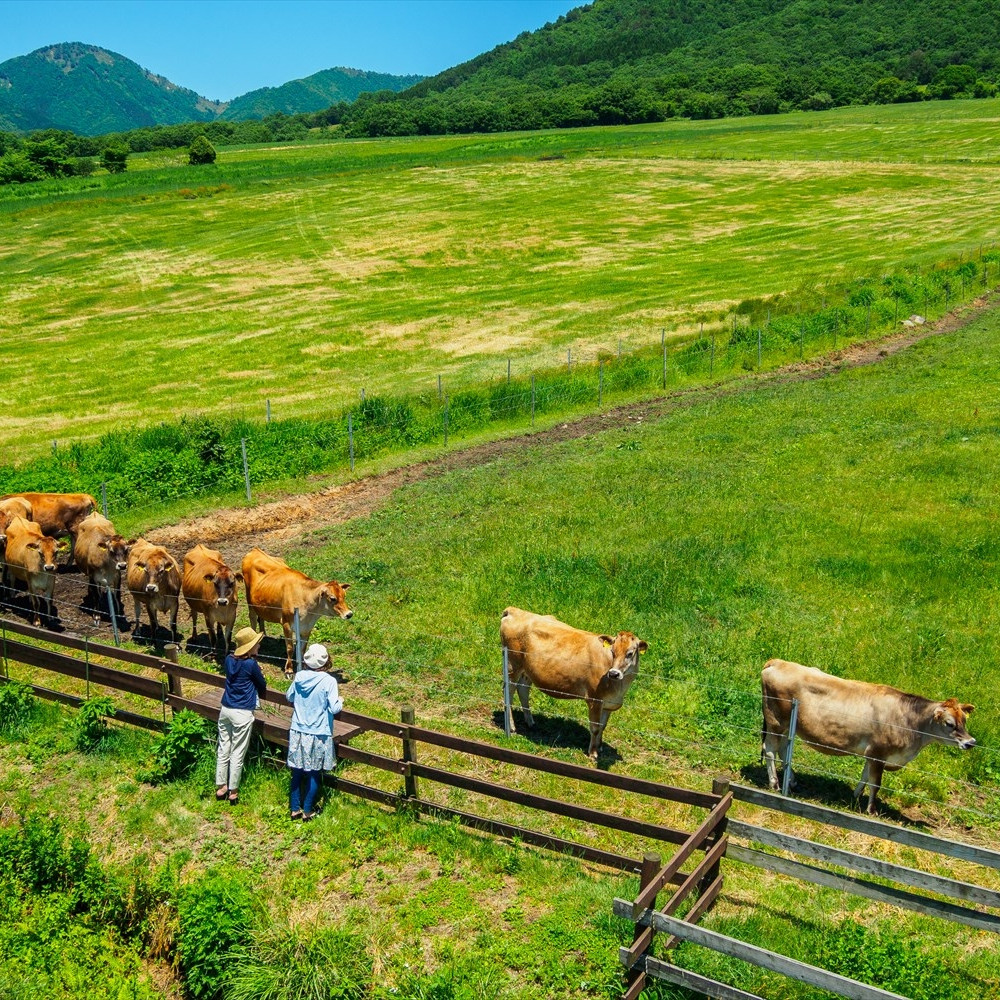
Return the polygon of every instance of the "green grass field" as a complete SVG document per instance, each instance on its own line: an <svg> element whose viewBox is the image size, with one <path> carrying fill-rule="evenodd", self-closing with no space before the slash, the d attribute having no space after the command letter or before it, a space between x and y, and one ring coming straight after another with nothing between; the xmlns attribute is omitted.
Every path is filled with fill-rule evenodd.
<svg viewBox="0 0 1000 1000"><path fill-rule="evenodd" d="M994 121L1000 102L976 100L743 120L515 135L334 142L281 148L224 150L214 168L189 168L180 154L133 157L128 174L3 189L0 210L10 239L0 249L0 316L8 341L1 463L18 464L48 446L203 411L261 414L268 397L277 416L316 415L375 391L435 391L438 373L451 383L497 375L510 357L515 372L610 350L655 344L664 328L673 336L691 334L702 321L721 324L745 301L783 295L785 310L812 309L858 275L894 273L974 254L996 238Z"/></svg>

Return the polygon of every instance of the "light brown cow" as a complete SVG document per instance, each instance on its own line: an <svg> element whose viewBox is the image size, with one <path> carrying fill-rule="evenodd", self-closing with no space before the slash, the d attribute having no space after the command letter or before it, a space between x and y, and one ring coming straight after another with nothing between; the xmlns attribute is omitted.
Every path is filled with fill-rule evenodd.
<svg viewBox="0 0 1000 1000"><path fill-rule="evenodd" d="M133 633L139 626L142 606L146 608L150 621L151 635L155 643L158 624L157 616L161 611L169 615L171 638L177 638L177 622L181 579L178 564L164 547L153 545L140 536L132 545L128 555L126 575L126 585L133 598L135 606L135 622Z"/></svg>
<svg viewBox="0 0 1000 1000"><path fill-rule="evenodd" d="M234 573L222 559L221 553L199 544L185 555L183 562L182 593L189 606L192 619L192 641L197 633L197 619L200 614L204 616L208 632L219 659L223 660L228 649L237 613L238 603L237 582L244 582L242 573Z"/></svg>
<svg viewBox="0 0 1000 1000"><path fill-rule="evenodd" d="M128 541L117 533L112 522L99 513L95 511L78 523L75 533L74 559L81 570L88 577L88 589L86 603L93 609L95 625L105 612L110 612L108 601L109 593L114 604L116 615L121 615L121 574L126 570L129 550L132 540Z"/></svg>
<svg viewBox="0 0 1000 1000"><path fill-rule="evenodd" d="M13 519L6 529L7 542L5 560L12 579L24 582L28 590L35 626L42 626L40 609L43 599L45 603L45 615L55 617L52 602L56 570L56 540L45 535L37 523L19 517Z"/></svg>
<svg viewBox="0 0 1000 1000"><path fill-rule="evenodd" d="M529 708L529 694L531 685L555 698L581 698L587 701L591 734L588 755L596 764L604 730L611 712L620 708L631 684L638 675L640 654L648 649L648 644L630 632L620 632L614 637L584 631L565 624L552 616L540 615L509 606L503 613L500 626L501 644L507 649L510 680L516 687L526 725L533 727L534 720Z"/></svg>
<svg viewBox="0 0 1000 1000"><path fill-rule="evenodd" d="M350 585L332 580L326 583L314 580L298 570L292 569L282 560L269 555L256 547L245 555L241 567L245 585L251 627L265 631L265 622L281 623L285 637L287 658L284 670L287 677L294 673L294 647L293 622L295 610L299 611L299 633L303 650L316 621L323 616L351 619L354 613L347 605L346 592Z"/></svg>
<svg viewBox="0 0 1000 1000"><path fill-rule="evenodd" d="M10 585L5 563L6 539L6 530L15 517L20 517L31 522L32 518L31 504L19 497L13 497L0 500L0 593Z"/></svg>
<svg viewBox="0 0 1000 1000"><path fill-rule="evenodd" d="M74 534L80 522L98 507L96 499L88 494L21 493L4 496L0 501L15 498L23 499L30 504L32 511L32 519L39 524L44 534L53 538L69 537L71 542L67 564L73 561Z"/></svg>
<svg viewBox="0 0 1000 1000"><path fill-rule="evenodd" d="M866 761L854 795L858 799L868 785L868 812L873 814L884 770L898 770L915 757L924 746L935 741L969 750L976 742L966 730L966 717L974 708L953 698L943 701L934 701L884 685L840 678L806 666L774 658L766 664L761 674L763 711L762 756L766 758L770 787L778 789L776 757L785 755L793 700L798 700L796 738L826 755L859 755Z"/></svg>

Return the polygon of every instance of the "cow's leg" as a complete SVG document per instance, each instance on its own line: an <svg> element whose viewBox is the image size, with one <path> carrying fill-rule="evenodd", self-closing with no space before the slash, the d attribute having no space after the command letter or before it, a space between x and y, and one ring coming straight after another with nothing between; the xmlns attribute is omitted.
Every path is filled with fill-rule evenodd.
<svg viewBox="0 0 1000 1000"><path fill-rule="evenodd" d="M147 607L148 616L150 620L151 638L155 646L158 627L158 620L157 613L153 606L152 601Z"/></svg>
<svg viewBox="0 0 1000 1000"><path fill-rule="evenodd" d="M257 631L263 631L263 621L259 619L258 614L254 606L250 603L248 597L248 610L250 627Z"/></svg>
<svg viewBox="0 0 1000 1000"><path fill-rule="evenodd" d="M225 659L228 652L228 640L225 629L222 622L216 622L214 634L212 638L214 651L217 662L222 663Z"/></svg>
<svg viewBox="0 0 1000 1000"><path fill-rule="evenodd" d="M867 811L871 815L875 815L877 811L876 805L877 797L881 784L884 768L884 763L880 760L871 759L868 763L869 776L868 783L869 792L868 807Z"/></svg>
<svg viewBox="0 0 1000 1000"><path fill-rule="evenodd" d="M779 734L765 730L762 752L766 762L769 787L773 790L778 790L780 786L777 771L777 760L782 740Z"/></svg>
<svg viewBox="0 0 1000 1000"><path fill-rule="evenodd" d="M179 601L173 605L170 617L171 641L179 640L181 636L178 630L177 625L179 609Z"/></svg>
<svg viewBox="0 0 1000 1000"><path fill-rule="evenodd" d="M139 629L141 621L141 605L139 600L133 594L134 610L134 619L133 634L135 634Z"/></svg>
<svg viewBox="0 0 1000 1000"><path fill-rule="evenodd" d="M603 731L609 718L610 711L603 709L601 701L589 702L588 708L589 712L591 739L588 751L588 756L596 765L601 744Z"/></svg>
<svg viewBox="0 0 1000 1000"><path fill-rule="evenodd" d="M854 790L853 795L854 799L860 799L865 789L869 782L870 765L871 761L866 757L860 779Z"/></svg>
<svg viewBox="0 0 1000 1000"><path fill-rule="evenodd" d="M287 619L283 616L282 621L282 625L286 646L286 663L284 667L284 673L286 678L290 678L294 677L296 667L294 656L295 641L293 636L291 619Z"/></svg>
<svg viewBox="0 0 1000 1000"><path fill-rule="evenodd" d="M36 627L41 627L41 620L39 612L39 599L37 594L32 591L29 585L29 600L32 613L33 625Z"/></svg>
<svg viewBox="0 0 1000 1000"><path fill-rule="evenodd" d="M198 614L193 605L189 605L192 622L191 642L195 640L197 633L197 624ZM206 613L206 626L208 622L208 616ZM211 632L210 627L209 630Z"/></svg>
<svg viewBox="0 0 1000 1000"><path fill-rule="evenodd" d="M522 715L526 726L530 727L534 727L535 723L529 707L529 695L531 684L531 679L526 674L522 674L516 680L515 684L522 711Z"/></svg>

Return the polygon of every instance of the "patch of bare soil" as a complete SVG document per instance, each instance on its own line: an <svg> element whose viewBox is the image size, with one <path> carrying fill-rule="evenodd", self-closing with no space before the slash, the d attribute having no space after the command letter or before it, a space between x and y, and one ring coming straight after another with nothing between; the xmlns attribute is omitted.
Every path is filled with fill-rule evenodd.
<svg viewBox="0 0 1000 1000"><path fill-rule="evenodd" d="M456 469L486 464L527 447L574 439L660 417L676 409L769 386L829 376L843 370L877 363L927 338L955 331L994 306L994 293L990 293L934 322L909 328L880 339L852 345L838 351L722 385L684 389L653 400L634 403L558 425L448 453L439 457L308 494L292 496L250 509L230 509L149 531L146 537L173 550L184 551L201 541L213 545L238 564L244 552L255 545L275 553L285 550L293 540L311 531L367 515L381 506L400 487Z"/></svg>

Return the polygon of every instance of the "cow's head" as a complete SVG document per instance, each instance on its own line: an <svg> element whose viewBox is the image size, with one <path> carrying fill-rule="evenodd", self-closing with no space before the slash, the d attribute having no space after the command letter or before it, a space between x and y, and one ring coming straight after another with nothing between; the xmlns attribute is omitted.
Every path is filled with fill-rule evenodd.
<svg viewBox="0 0 1000 1000"><path fill-rule="evenodd" d="M126 541L121 535L115 535L110 538L106 538L97 544L103 552L108 565L112 566L119 572L126 571L129 549L133 541Z"/></svg>
<svg viewBox="0 0 1000 1000"><path fill-rule="evenodd" d="M324 606L324 613L331 616L335 615L346 620L353 618L353 612L346 603L346 592L349 588L349 584L341 584L336 581L331 581L323 585L321 595L321 601Z"/></svg>
<svg viewBox="0 0 1000 1000"><path fill-rule="evenodd" d="M138 568L143 571L146 579L144 591L148 594L165 593L170 594L179 591L179 577L174 561L165 550L154 550L148 554L145 560L137 563Z"/></svg>
<svg viewBox="0 0 1000 1000"><path fill-rule="evenodd" d="M31 536L25 545L25 568L31 573L56 573L56 560L57 544L55 539L39 534Z"/></svg>
<svg viewBox="0 0 1000 1000"><path fill-rule="evenodd" d="M966 728L966 717L974 711L974 705L958 703L958 699L952 698L938 704L934 710L931 733L935 740L945 743L953 743L963 750L969 749L975 745L976 741L969 733Z"/></svg>
<svg viewBox="0 0 1000 1000"><path fill-rule="evenodd" d="M238 601L237 584L243 582L243 576L241 572L233 573L228 566L223 565L214 572L205 574L204 579L207 585L213 589L215 594L215 604L219 607L225 607Z"/></svg>
<svg viewBox="0 0 1000 1000"><path fill-rule="evenodd" d="M638 673L640 653L645 652L648 648L648 643L638 638L630 632L620 632L615 638L604 634L599 637L603 643L610 647L612 662L607 675L610 680L633 680Z"/></svg>

